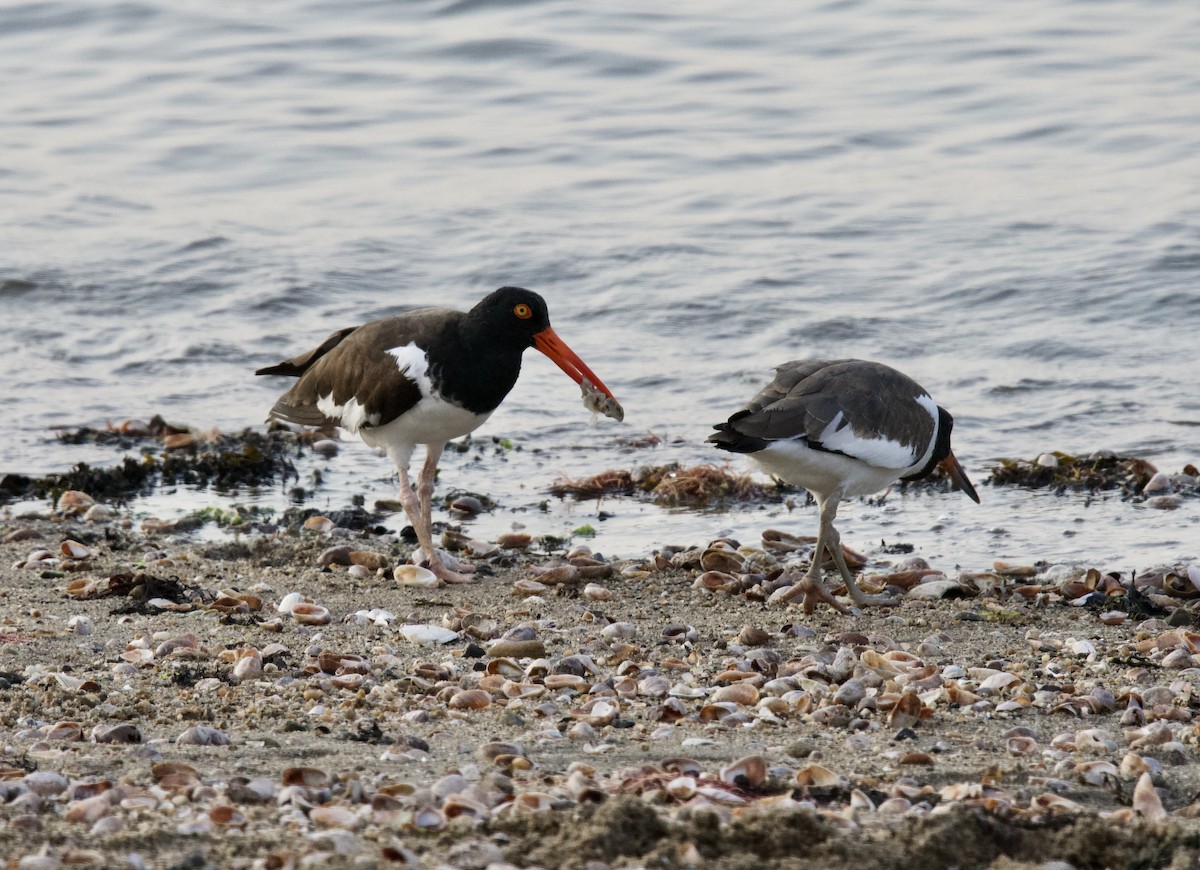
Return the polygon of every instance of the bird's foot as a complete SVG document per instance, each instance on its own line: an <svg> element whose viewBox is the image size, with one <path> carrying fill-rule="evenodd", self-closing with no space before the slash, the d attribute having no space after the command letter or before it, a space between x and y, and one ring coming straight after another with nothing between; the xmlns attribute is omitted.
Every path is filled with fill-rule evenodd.
<svg viewBox="0 0 1200 870"><path fill-rule="evenodd" d="M475 566L461 563L452 556L440 550L435 549L432 557L426 557L424 550L418 550L414 555L414 562L427 568L447 584L467 584L477 582L478 578L474 576Z"/></svg>
<svg viewBox="0 0 1200 870"><path fill-rule="evenodd" d="M883 607L894 607L900 605L900 600L883 594L868 594L863 592L855 586L847 584L850 595L855 604L859 607L866 607L870 606Z"/></svg>
<svg viewBox="0 0 1200 870"><path fill-rule="evenodd" d="M842 614L849 614L850 610L838 600L819 577L806 573L789 587L783 587L770 597L770 602L785 605L802 595L801 605L806 614L812 614L821 603L826 603Z"/></svg>

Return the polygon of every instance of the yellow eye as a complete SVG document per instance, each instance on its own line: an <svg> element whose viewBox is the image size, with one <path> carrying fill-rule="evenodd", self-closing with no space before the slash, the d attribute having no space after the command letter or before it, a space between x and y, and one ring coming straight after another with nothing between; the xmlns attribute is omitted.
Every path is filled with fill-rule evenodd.
<svg viewBox="0 0 1200 870"><path fill-rule="evenodd" d="M519 303L512 309L515 316L521 319L529 319L533 313L529 305L523 303Z"/></svg>

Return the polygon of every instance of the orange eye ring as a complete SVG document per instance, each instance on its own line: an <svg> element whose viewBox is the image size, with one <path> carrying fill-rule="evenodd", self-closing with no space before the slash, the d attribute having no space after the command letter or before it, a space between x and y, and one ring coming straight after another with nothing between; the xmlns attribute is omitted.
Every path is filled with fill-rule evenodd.
<svg viewBox="0 0 1200 870"><path fill-rule="evenodd" d="M513 312L515 316L521 319L528 319L532 317L533 312L530 306L524 303L520 303L513 307Z"/></svg>

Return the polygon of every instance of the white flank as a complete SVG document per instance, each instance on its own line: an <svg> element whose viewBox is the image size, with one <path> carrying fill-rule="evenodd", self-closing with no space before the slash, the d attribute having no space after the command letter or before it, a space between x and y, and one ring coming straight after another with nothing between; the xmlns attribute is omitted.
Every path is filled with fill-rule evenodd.
<svg viewBox="0 0 1200 870"><path fill-rule="evenodd" d="M360 405L354 396L344 405L337 405L331 394L318 398L317 409L331 419L338 421L338 425L353 433L357 433L364 424L374 425L378 424L378 415L368 415L364 406Z"/></svg>

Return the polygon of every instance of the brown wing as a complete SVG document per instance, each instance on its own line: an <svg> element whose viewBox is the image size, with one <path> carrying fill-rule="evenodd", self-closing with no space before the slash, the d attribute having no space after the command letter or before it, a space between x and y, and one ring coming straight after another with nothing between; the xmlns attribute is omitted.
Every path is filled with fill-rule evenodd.
<svg viewBox="0 0 1200 870"><path fill-rule="evenodd" d="M386 318L332 334L322 345L302 355L257 373L299 374L299 381L274 404L268 417L308 426L317 426L331 423L354 430L388 423L414 406L423 396L415 378L426 376L421 358L431 339L444 330L458 313L447 309L421 309L396 317ZM422 369L415 373L389 351L410 346L416 349L400 356Z"/></svg>

